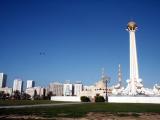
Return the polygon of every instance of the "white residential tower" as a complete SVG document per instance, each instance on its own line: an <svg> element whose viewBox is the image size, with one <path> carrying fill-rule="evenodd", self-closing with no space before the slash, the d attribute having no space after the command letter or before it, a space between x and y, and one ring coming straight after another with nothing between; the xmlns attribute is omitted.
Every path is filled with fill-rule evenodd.
<svg viewBox="0 0 160 120"><path fill-rule="evenodd" d="M20 79L15 79L13 85L13 91L19 91L21 94L23 87L23 81Z"/></svg>

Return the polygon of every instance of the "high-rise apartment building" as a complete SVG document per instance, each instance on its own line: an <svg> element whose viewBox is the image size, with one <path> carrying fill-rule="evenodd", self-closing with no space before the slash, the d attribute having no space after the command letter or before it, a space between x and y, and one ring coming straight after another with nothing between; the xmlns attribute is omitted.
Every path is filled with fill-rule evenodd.
<svg viewBox="0 0 160 120"><path fill-rule="evenodd" d="M67 83L63 84L63 95L66 96L72 96L73 94L73 89L74 89L72 84L70 83Z"/></svg>
<svg viewBox="0 0 160 120"><path fill-rule="evenodd" d="M39 97L44 96L45 96L46 91L45 88L39 86L37 87L33 87L27 88L25 92L31 96L32 99L35 95L37 96L41 96Z"/></svg>
<svg viewBox="0 0 160 120"><path fill-rule="evenodd" d="M30 88L35 87L35 81L31 80L27 80L27 88Z"/></svg>
<svg viewBox="0 0 160 120"><path fill-rule="evenodd" d="M62 96L63 94L63 84L58 82L52 82L54 83L50 83L48 87L48 92L53 92L51 93L55 96Z"/></svg>
<svg viewBox="0 0 160 120"><path fill-rule="evenodd" d="M20 79L15 79L13 85L13 91L19 91L21 93L23 89L23 81Z"/></svg>
<svg viewBox="0 0 160 120"><path fill-rule="evenodd" d="M6 87L7 75L3 73L0 73L0 88L2 88Z"/></svg>
<svg viewBox="0 0 160 120"><path fill-rule="evenodd" d="M83 88L83 86L81 82L78 82L74 84L74 95L79 96Z"/></svg>

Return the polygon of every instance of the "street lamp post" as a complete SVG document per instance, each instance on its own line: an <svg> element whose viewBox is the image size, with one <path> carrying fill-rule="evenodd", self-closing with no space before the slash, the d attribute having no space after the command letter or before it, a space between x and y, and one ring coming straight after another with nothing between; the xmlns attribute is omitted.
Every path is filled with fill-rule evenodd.
<svg viewBox="0 0 160 120"><path fill-rule="evenodd" d="M103 75L102 80L103 78L103 81L106 85L106 102L108 102L108 96L107 92L108 84L109 83L111 78L107 76Z"/></svg>

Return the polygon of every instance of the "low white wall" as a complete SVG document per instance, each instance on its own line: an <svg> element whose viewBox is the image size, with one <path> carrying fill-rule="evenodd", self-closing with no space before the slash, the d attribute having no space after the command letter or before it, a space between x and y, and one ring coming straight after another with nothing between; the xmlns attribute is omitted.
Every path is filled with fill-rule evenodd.
<svg viewBox="0 0 160 120"><path fill-rule="evenodd" d="M155 103L158 104L156 103L160 104L160 97L139 97L125 96L109 96L108 98L108 102L113 103Z"/></svg>
<svg viewBox="0 0 160 120"><path fill-rule="evenodd" d="M160 97L140 97L124 96L109 96L108 98L108 102L111 103L151 103L160 104ZM65 101L76 102L80 102L81 100L80 101L80 96L53 96L52 95L51 100L56 101Z"/></svg>
<svg viewBox="0 0 160 120"><path fill-rule="evenodd" d="M80 96L53 96L52 95L51 100L56 101L67 101L76 102L80 102L81 100L80 101Z"/></svg>

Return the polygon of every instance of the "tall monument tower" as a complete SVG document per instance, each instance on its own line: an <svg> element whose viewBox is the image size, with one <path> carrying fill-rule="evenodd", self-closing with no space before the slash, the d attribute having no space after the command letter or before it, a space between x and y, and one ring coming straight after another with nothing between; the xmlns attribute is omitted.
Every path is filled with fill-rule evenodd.
<svg viewBox="0 0 160 120"><path fill-rule="evenodd" d="M118 81L120 85L121 88L122 86L122 76L121 65L119 63L118 68Z"/></svg>
<svg viewBox="0 0 160 120"><path fill-rule="evenodd" d="M137 29L137 24L134 22L132 21L128 23L127 27L128 33L129 31L130 47L130 78L128 82L128 87L129 91L128 91L129 93L127 94L132 95L136 95L138 91L138 89L142 88L144 86L141 83L141 79L139 79L139 75L138 64L137 55L136 42L135 33Z"/></svg>

